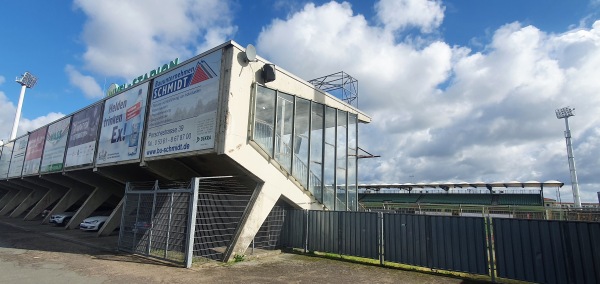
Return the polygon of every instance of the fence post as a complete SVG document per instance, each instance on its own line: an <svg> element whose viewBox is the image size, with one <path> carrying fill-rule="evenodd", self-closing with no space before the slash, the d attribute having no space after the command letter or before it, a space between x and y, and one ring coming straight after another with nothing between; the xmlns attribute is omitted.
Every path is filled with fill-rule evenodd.
<svg viewBox="0 0 600 284"><path fill-rule="evenodd" d="M304 232L303 236L304 240L304 253L307 253L308 247L308 239L309 221L309 211L308 209L304 209Z"/></svg>
<svg viewBox="0 0 600 284"><path fill-rule="evenodd" d="M342 250L343 240L342 240L344 232L344 227L343 229L344 223L343 214L348 211L336 211L337 218L338 222L338 229L337 248L337 252L341 257L342 253Z"/></svg>
<svg viewBox="0 0 600 284"><path fill-rule="evenodd" d="M167 227L167 232L164 256L165 260L166 259L168 255L169 245L170 236L172 219L173 211L173 194L175 193L170 193L169 196L170 202L169 209L169 213Z"/></svg>
<svg viewBox="0 0 600 284"><path fill-rule="evenodd" d="M147 255L150 255L151 251L152 239L153 235L155 211L157 196L157 191L159 188L158 184L158 180L156 180L155 183L153 190L153 200L152 205L150 218L151 222L151 227L148 235L147 252L146 250Z"/></svg>
<svg viewBox="0 0 600 284"><path fill-rule="evenodd" d="M199 183L200 178L193 178L191 183L192 189L190 193L190 199L188 205L188 213L187 232L186 241L185 262L186 268L191 268L192 264L193 250L195 230L197 210L198 199Z"/></svg>
<svg viewBox="0 0 600 284"><path fill-rule="evenodd" d="M138 193L138 199L136 212L136 216L134 226L134 240L132 243L132 251L136 251L137 232L137 229L135 229L135 226L138 224L140 207L141 201L141 193Z"/></svg>
<svg viewBox="0 0 600 284"><path fill-rule="evenodd" d="M492 283L496 283L495 262L494 252L493 243L494 245L492 229L493 228L492 223L492 218L488 216L489 217L485 217L486 223L485 229L487 234L486 235L488 249L489 255L489 260L490 274Z"/></svg>
<svg viewBox="0 0 600 284"><path fill-rule="evenodd" d="M123 197L122 211L120 223L119 234L118 244L117 248L121 248L123 246L122 241L124 237L124 230L125 232L124 226L125 214L127 206L127 197L129 189L130 183L131 182L126 182L125 193Z"/></svg>
<svg viewBox="0 0 600 284"><path fill-rule="evenodd" d="M384 266L384 255L385 257L384 249L384 229L383 212L378 212L378 229L379 227L378 234L379 232L378 241L378 245L379 255L380 265Z"/></svg>

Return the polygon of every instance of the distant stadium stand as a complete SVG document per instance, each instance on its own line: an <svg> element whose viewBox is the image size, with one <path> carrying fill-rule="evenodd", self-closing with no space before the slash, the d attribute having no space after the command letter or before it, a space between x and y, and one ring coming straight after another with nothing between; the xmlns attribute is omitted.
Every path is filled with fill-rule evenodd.
<svg viewBox="0 0 600 284"><path fill-rule="evenodd" d="M400 184L396 183L382 184L359 184L359 201L364 208L381 208L388 204L441 205L472 205L495 206L544 206L543 199L544 188L555 187L561 188L565 183L553 180L543 182L532 181L522 182L516 181L487 183L483 182L433 183L420 183L414 184L410 183Z"/></svg>
<svg viewBox="0 0 600 284"><path fill-rule="evenodd" d="M497 194L497 205L513 205L534 206L539 206L543 205L542 197L538 194Z"/></svg>
<svg viewBox="0 0 600 284"><path fill-rule="evenodd" d="M363 206L368 207L381 207L383 203L416 203L420 196L420 194L403 194L387 193L385 194L359 194L359 201Z"/></svg>
<svg viewBox="0 0 600 284"><path fill-rule="evenodd" d="M418 200L418 203L435 204L472 204L491 205L492 201L492 196L489 194L421 194L421 196Z"/></svg>
<svg viewBox="0 0 600 284"><path fill-rule="evenodd" d="M361 193L359 196L359 202L366 208L376 208L381 207L385 204L430 204L471 205L501 205L524 206L543 206L542 197L539 193L524 194L520 193L509 193L495 194L483 193L479 194L445 193L408 193L404 194L392 193Z"/></svg>

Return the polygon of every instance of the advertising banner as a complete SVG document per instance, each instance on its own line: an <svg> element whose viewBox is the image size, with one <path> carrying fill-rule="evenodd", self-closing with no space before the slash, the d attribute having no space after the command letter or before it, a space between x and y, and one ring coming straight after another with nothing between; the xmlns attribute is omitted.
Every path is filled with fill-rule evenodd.
<svg viewBox="0 0 600 284"><path fill-rule="evenodd" d="M158 77L153 82L150 98L150 107L145 144L145 157L154 157L199 150L214 148L216 121L216 116L218 104L219 76L221 60L221 52L217 51L210 54Z"/></svg>
<svg viewBox="0 0 600 284"><path fill-rule="evenodd" d="M93 106L73 115L70 128L71 132L69 136L68 143L67 152L65 160L65 168L71 167L89 165L93 163L95 151L97 135L101 117L101 110L102 104L97 104Z"/></svg>
<svg viewBox="0 0 600 284"><path fill-rule="evenodd" d="M17 139L14 146L10 165L8 173L8 178L21 177L26 150L29 136L27 135Z"/></svg>
<svg viewBox="0 0 600 284"><path fill-rule="evenodd" d="M52 124L48 127L42 159L40 172L44 173L61 171L63 168L65 153L68 135L71 121L71 117L68 117Z"/></svg>
<svg viewBox="0 0 600 284"><path fill-rule="evenodd" d="M33 132L29 136L29 141L27 147L23 168L22 176L29 175L38 174L44 146L44 142L45 140L48 127L44 127Z"/></svg>
<svg viewBox="0 0 600 284"><path fill-rule="evenodd" d="M98 146L98 154L96 160L96 165L139 159L141 150L139 146L141 143L141 135L144 125L144 120L146 109L148 82L113 97L105 101L102 124L101 129Z"/></svg>
<svg viewBox="0 0 600 284"><path fill-rule="evenodd" d="M2 148L2 153L0 156L0 179L6 179L7 177L8 172L10 164L11 156L12 156L13 142L9 142L11 143L4 144Z"/></svg>

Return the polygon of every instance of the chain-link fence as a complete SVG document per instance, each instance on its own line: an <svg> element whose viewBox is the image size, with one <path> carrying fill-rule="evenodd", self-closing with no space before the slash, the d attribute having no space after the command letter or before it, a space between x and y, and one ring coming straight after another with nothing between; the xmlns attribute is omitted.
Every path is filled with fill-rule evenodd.
<svg viewBox="0 0 600 284"><path fill-rule="evenodd" d="M224 260L225 254L227 249L231 243L251 195L220 194L214 193L202 193L198 195L198 205L194 238L193 255L196 257L200 257L213 260Z"/></svg>
<svg viewBox="0 0 600 284"><path fill-rule="evenodd" d="M249 254L254 254L258 251L279 249L280 245L280 239L286 211L292 208L284 202L279 201L273 208L255 236L249 248Z"/></svg>
<svg viewBox="0 0 600 284"><path fill-rule="evenodd" d="M226 256L227 252L237 231L243 215L248 205L256 184L251 182L246 182L238 177L220 177L212 178L200 179L198 187L199 189L195 220L194 241L192 252L196 260L203 259L224 261Z"/></svg>
<svg viewBox="0 0 600 284"><path fill-rule="evenodd" d="M189 267L192 261L211 260L225 261L246 209L257 184L234 177L207 177L193 179L188 182L172 182L168 183L152 182L143 182L127 183L126 192L119 238L119 249L121 250L183 264ZM281 231L286 211L290 206L281 200L273 208L255 236L246 254L254 254L264 250L279 249Z"/></svg>

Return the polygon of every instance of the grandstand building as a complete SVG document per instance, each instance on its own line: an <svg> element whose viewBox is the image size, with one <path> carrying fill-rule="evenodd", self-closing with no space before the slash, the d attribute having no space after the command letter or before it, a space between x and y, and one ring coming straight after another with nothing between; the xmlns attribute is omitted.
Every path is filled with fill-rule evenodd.
<svg viewBox="0 0 600 284"><path fill-rule="evenodd" d="M357 190L358 123L370 123L370 117L346 100L257 56L253 45L245 48L230 40L181 63L176 60L116 88L102 100L0 146L0 215L48 224L51 215L67 211L74 214L64 228L76 229L83 220L101 208L108 208L109 217L99 230L98 236L107 236L119 231L119 249L145 254L155 251L177 250L176 254L227 261L251 248L273 247L283 218L283 207L319 210L354 211L358 209Z"/></svg>
<svg viewBox="0 0 600 284"><path fill-rule="evenodd" d="M482 207L497 208L515 206L544 208L545 204L543 193L544 188L555 187L559 188L563 186L562 182L552 180L544 182L533 181L523 182L518 181L486 183L482 182L470 183L457 183L379 184L359 184L359 202L364 209L371 210L389 210L407 212L414 212L418 210L422 213L422 208L446 208L448 213L455 215L454 207L459 208L461 211L466 208Z"/></svg>

